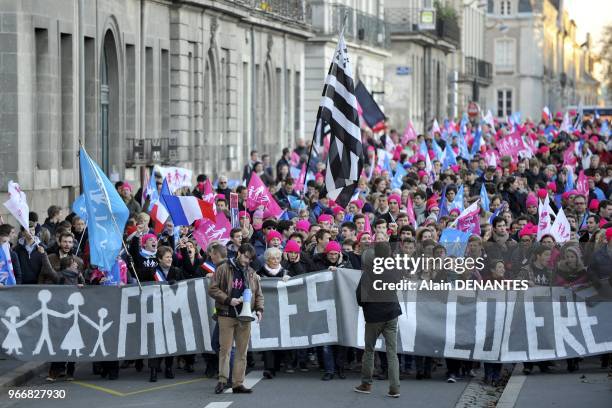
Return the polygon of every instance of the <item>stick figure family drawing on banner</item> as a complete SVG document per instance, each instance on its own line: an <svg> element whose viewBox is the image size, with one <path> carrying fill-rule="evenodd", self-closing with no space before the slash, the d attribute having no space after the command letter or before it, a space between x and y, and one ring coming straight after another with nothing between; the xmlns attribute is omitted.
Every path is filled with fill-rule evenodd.
<svg viewBox="0 0 612 408"><path fill-rule="evenodd" d="M90 357L95 356L99 349L103 356L107 356L103 335L111 326L113 322L104 322L108 315L108 311L105 307L98 310L98 324L79 311L80 306L84 305L84 299L81 293L77 292L73 293L68 297L67 302L73 308L64 314L51 309L47 306L52 296L50 290L44 289L38 292L39 309L19 322L21 311L17 306L11 306L5 312L5 317L0 318L8 332L1 346L7 354L21 355L22 343L18 331L22 327L35 318L40 317L41 327L41 333L32 355L39 355L44 345L46 345L49 355L56 355L49 332L49 317L65 319L72 319L72 325L60 345L60 349L65 350L68 356L81 356L81 349L85 348L79 324L81 319L98 331L97 339Z"/></svg>

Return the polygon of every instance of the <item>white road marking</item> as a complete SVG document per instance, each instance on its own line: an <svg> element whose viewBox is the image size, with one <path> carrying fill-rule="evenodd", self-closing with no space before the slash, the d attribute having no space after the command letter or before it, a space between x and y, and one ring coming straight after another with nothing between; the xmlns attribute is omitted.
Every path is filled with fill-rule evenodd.
<svg viewBox="0 0 612 408"><path fill-rule="evenodd" d="M247 388L251 388L255 386L263 377L263 371L259 370L257 371L252 371L245 377L243 385ZM232 389L230 388L226 390L225 389L224 393L231 393Z"/></svg>
<svg viewBox="0 0 612 408"><path fill-rule="evenodd" d="M226 408L230 406L233 402L229 401L230 402L212 402L206 405L204 408Z"/></svg>

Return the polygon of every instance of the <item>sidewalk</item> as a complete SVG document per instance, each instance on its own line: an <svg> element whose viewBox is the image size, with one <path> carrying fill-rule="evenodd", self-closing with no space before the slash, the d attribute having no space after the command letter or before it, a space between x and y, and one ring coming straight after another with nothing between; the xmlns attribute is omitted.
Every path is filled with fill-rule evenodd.
<svg viewBox="0 0 612 408"><path fill-rule="evenodd" d="M557 361L554 373L546 374L541 374L536 366L531 375L525 376L522 372L522 366L520 363L511 378L512 386L508 387L498 406L505 408L541 407L572 408L583 406L590 408L609 408L612 400L612 379L608 377L608 370L600 368L599 357L589 357L580 363L580 368L579 372L569 373L566 369L566 361Z"/></svg>
<svg viewBox="0 0 612 408"><path fill-rule="evenodd" d="M42 362L25 362L13 359L3 354L0 354L0 388L20 386L24 384L39 373L45 371L48 363Z"/></svg>

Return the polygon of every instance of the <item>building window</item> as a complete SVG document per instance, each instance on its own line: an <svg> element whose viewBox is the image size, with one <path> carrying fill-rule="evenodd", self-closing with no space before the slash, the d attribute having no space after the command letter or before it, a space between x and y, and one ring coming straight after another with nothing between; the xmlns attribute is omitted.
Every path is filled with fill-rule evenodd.
<svg viewBox="0 0 612 408"><path fill-rule="evenodd" d="M512 12L511 7L512 9L512 1L510 0L500 0L499 3L499 14L502 15L510 15Z"/></svg>
<svg viewBox="0 0 612 408"><path fill-rule="evenodd" d="M512 114L512 90L508 89L501 89L497 91L497 117L502 117L507 116Z"/></svg>
<svg viewBox="0 0 612 408"><path fill-rule="evenodd" d="M515 63L515 43L513 39L497 39L495 42L494 52L494 56L495 66L496 72L513 72Z"/></svg>

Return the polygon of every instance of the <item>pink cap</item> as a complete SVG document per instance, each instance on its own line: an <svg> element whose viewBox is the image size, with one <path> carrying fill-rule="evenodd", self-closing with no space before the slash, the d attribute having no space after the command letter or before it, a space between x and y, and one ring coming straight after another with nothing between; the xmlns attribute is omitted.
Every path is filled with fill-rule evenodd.
<svg viewBox="0 0 612 408"><path fill-rule="evenodd" d="M325 248L324 253L335 252L341 252L341 246L338 242L334 241L330 241Z"/></svg>
<svg viewBox="0 0 612 408"><path fill-rule="evenodd" d="M557 186L555 182L549 182L546 186L546 188L556 193L557 191Z"/></svg>
<svg viewBox="0 0 612 408"><path fill-rule="evenodd" d="M282 241L282 236L279 231L274 230L270 230L267 235L266 237L266 241L269 243L272 239L277 238Z"/></svg>
<svg viewBox="0 0 612 408"><path fill-rule="evenodd" d="M226 200L226 196L223 194L217 194L215 197L215 201L220 200Z"/></svg>
<svg viewBox="0 0 612 408"><path fill-rule="evenodd" d="M343 208L339 206L335 206L333 209L333 212L335 216L342 212L344 212L344 209Z"/></svg>
<svg viewBox="0 0 612 408"><path fill-rule="evenodd" d="M333 219L331 215L327 214L321 214L318 218L317 220L319 223L326 222L332 223L333 221Z"/></svg>
<svg viewBox="0 0 612 408"><path fill-rule="evenodd" d="M449 214L451 214L455 213L459 215L460 214L460 210L458 208L454 208L450 210Z"/></svg>
<svg viewBox="0 0 612 408"><path fill-rule="evenodd" d="M371 233L366 231L361 231L357 236L357 242L360 243L364 235L368 235L371 236ZM366 222L368 222L367 220Z"/></svg>
<svg viewBox="0 0 612 408"><path fill-rule="evenodd" d="M129 182L125 181L122 186L123 189L126 189L130 191L131 192L133 191L133 187L132 186Z"/></svg>
<svg viewBox="0 0 612 408"><path fill-rule="evenodd" d="M141 238L141 245L144 246L149 239L155 239L153 240L157 241L157 239L156 235L150 233L143 235Z"/></svg>
<svg viewBox="0 0 612 408"><path fill-rule="evenodd" d="M423 170L419 170L417 174L418 174L419 179L421 179L428 174L427 173L427 172Z"/></svg>
<svg viewBox="0 0 612 408"><path fill-rule="evenodd" d="M308 232L310 227L310 222L307 220L299 220L301 221L297 221L295 228L298 231Z"/></svg>
<svg viewBox="0 0 612 408"><path fill-rule="evenodd" d="M388 199L389 202L394 201L399 204L401 201L401 197L399 195L395 194L391 194Z"/></svg>
<svg viewBox="0 0 612 408"><path fill-rule="evenodd" d="M548 194L547 190L543 188L539 188L537 192L538 197L542 199L545 199Z"/></svg>
<svg viewBox="0 0 612 408"><path fill-rule="evenodd" d="M519 233L519 237L522 237L526 235L536 235L537 233L537 226L534 225L530 223L528 223L521 229Z"/></svg>
<svg viewBox="0 0 612 408"><path fill-rule="evenodd" d="M608 241L608 242L612 240L612 227L610 227L606 229L606 238Z"/></svg>
<svg viewBox="0 0 612 408"><path fill-rule="evenodd" d="M357 199L353 201L358 208L358 209L362 209L364 204L362 199Z"/></svg>
<svg viewBox="0 0 612 408"><path fill-rule="evenodd" d="M301 252L301 248L299 244L295 241L293 240L288 240L286 244L284 250L285 253L299 253Z"/></svg>
<svg viewBox="0 0 612 408"><path fill-rule="evenodd" d="M589 204L589 210L595 212L598 210L599 204L599 200L595 199L592 199Z"/></svg>
<svg viewBox="0 0 612 408"><path fill-rule="evenodd" d="M538 206L538 201L537 197L532 194L527 195L526 204L527 207L534 206Z"/></svg>
<svg viewBox="0 0 612 408"><path fill-rule="evenodd" d="M250 221L250 216L248 212L246 211L240 211L239 214L239 219L244 218L248 218Z"/></svg>

